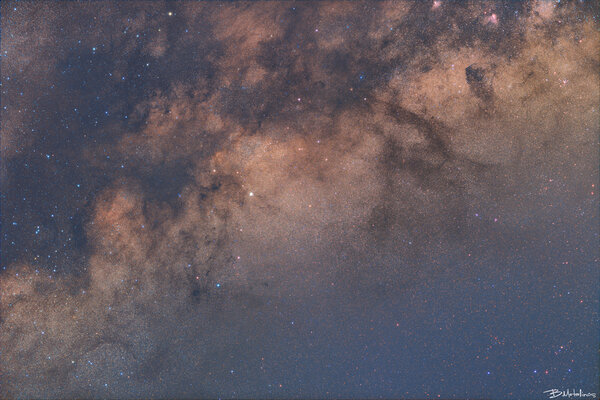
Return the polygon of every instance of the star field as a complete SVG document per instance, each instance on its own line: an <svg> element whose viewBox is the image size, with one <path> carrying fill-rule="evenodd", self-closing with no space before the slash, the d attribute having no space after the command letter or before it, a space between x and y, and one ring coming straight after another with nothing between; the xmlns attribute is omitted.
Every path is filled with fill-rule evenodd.
<svg viewBox="0 0 600 400"><path fill-rule="evenodd" d="M435 1L287 2L38 2L4 1L1 5L1 143L0 398L547 398L550 389L599 394L598 333L599 278L598 137L600 130L598 2L588 1Z"/></svg>

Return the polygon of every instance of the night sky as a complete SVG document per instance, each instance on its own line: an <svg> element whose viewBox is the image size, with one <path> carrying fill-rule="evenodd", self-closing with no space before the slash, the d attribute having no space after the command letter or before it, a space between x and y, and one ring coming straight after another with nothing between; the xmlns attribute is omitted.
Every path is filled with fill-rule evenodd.
<svg viewBox="0 0 600 400"><path fill-rule="evenodd" d="M597 1L458 2L441 0L404 2L163 2L153 1L41 2L1 1L1 144L0 397L5 398L445 398L544 399L551 388L598 394L600 281L598 171L600 37Z"/></svg>

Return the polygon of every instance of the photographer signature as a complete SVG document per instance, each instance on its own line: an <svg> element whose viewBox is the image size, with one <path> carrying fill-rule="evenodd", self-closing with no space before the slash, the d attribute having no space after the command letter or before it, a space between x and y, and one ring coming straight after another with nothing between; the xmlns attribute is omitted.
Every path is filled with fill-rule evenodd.
<svg viewBox="0 0 600 400"><path fill-rule="evenodd" d="M548 398L551 399L562 397L573 398L571 397L580 398L589 398L593 399L597 398L596 393L584 393L580 388L579 391L565 389L567 390L550 389L543 392L543 393L548 394Z"/></svg>

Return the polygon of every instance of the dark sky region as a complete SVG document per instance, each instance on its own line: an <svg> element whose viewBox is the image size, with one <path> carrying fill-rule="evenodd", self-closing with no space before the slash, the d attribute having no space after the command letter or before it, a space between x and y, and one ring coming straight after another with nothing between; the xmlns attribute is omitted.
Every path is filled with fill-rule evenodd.
<svg viewBox="0 0 600 400"><path fill-rule="evenodd" d="M211 2L105 1L83 2L1 1L2 228L0 286L0 398L434 398L544 399L550 389L599 393L599 237L598 166L600 42L597 1L435 1Z"/></svg>

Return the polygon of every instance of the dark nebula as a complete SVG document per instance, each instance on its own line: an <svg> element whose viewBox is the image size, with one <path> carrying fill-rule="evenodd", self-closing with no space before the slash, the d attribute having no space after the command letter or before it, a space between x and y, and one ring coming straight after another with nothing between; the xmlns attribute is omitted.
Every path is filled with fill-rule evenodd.
<svg viewBox="0 0 600 400"><path fill-rule="evenodd" d="M2 1L1 10L2 227L0 285L0 398L547 398L550 389L598 393L599 232L598 167L600 37L597 1L435 1L292 2Z"/></svg>

